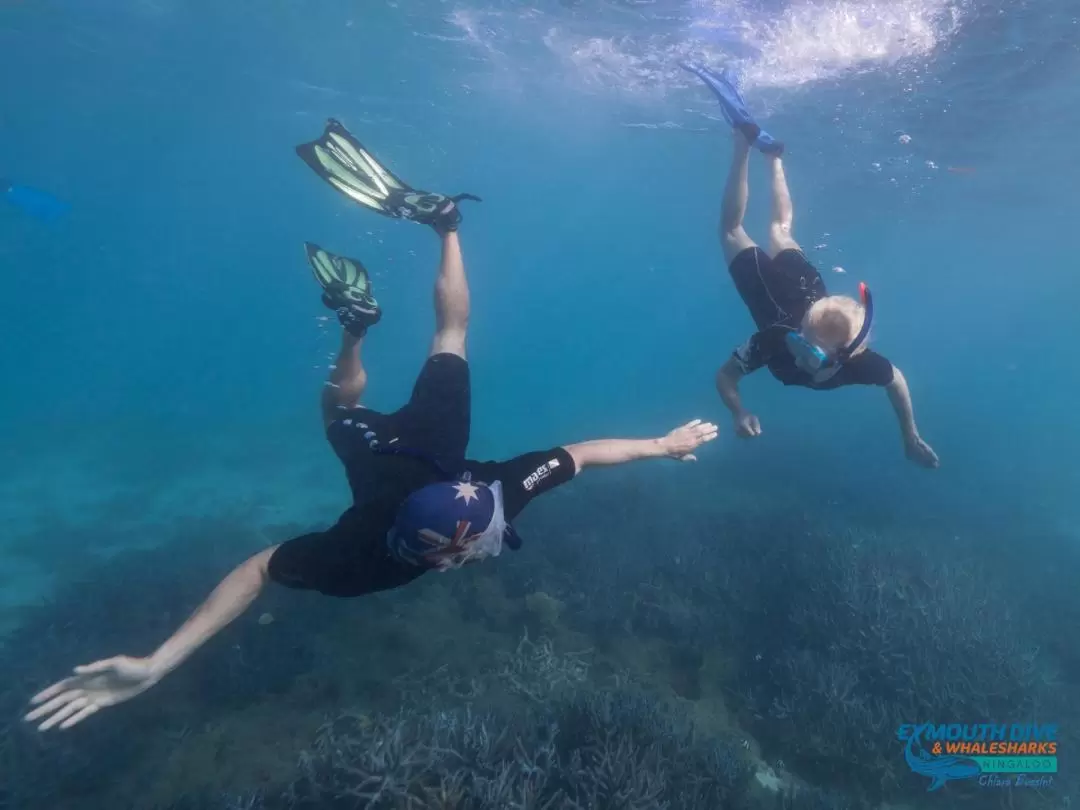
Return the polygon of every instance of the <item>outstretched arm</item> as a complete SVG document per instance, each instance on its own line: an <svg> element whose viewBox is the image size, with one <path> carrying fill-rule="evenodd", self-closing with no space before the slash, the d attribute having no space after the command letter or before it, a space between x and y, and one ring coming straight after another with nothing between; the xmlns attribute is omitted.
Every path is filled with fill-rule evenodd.
<svg viewBox="0 0 1080 810"><path fill-rule="evenodd" d="M179 630L159 647L149 659L152 670L158 680L175 669L186 660L200 647L244 612L260 594L268 579L268 564L276 546L265 550L247 560L235 569L225 578Z"/></svg>
<svg viewBox="0 0 1080 810"><path fill-rule="evenodd" d="M934 468L939 467L939 459L931 447L920 437L914 417L913 405L906 379L899 369L893 366L893 379L886 387L887 395L897 417L904 443L907 457L925 467Z"/></svg>
<svg viewBox="0 0 1080 810"><path fill-rule="evenodd" d="M44 731L58 725L63 729L70 728L103 708L123 702L147 690L189 658L196 650L245 611L260 593L268 578L268 563L274 547L254 556L236 568L226 577L180 629L147 658L115 657L75 668L74 675L55 684L34 697L30 703L38 707L24 718L31 722L44 719L38 729Z"/></svg>
<svg viewBox="0 0 1080 810"><path fill-rule="evenodd" d="M574 460L577 473L588 466L615 465L646 458L671 458L684 461L695 461L694 451L703 443L714 440L718 436L717 425L695 420L659 438L638 440L632 439L610 439L589 441L566 446L566 450Z"/></svg>

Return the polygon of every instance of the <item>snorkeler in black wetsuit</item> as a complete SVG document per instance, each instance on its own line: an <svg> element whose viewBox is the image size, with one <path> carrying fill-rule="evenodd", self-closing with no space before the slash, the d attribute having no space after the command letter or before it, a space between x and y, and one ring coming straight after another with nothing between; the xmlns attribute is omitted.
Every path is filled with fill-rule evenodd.
<svg viewBox="0 0 1080 810"><path fill-rule="evenodd" d="M792 236L793 209L779 151L765 153L772 181L772 213L767 254L747 234L742 226L748 199L748 163L752 143L738 126L733 130L734 152L722 207L720 235L731 276L758 329L719 370L716 382L719 395L732 414L737 435L754 438L762 433L759 419L743 407L737 386L742 377L766 365L780 382L824 391L850 385L875 385L884 387L898 419L907 457L924 467L936 468L940 463L932 448L922 439L916 426L909 389L902 373L889 360L867 348L873 310L869 291L862 285L862 301L828 294L820 274L808 260Z"/></svg>
<svg viewBox="0 0 1080 810"><path fill-rule="evenodd" d="M583 468L653 458L695 461L694 450L717 437L716 425L695 420L657 439L589 441L526 454L504 462L476 462L466 459L471 423L471 388L466 352L469 294L457 229L461 216L453 199L417 192L414 199L402 197L383 210L361 201L381 213L431 225L441 237L442 253L435 289L436 330L429 355L406 405L390 415L357 406L368 380L359 355L365 334L381 317L362 264L309 246L309 259L324 288L324 303L335 310L343 327L341 351L322 396L322 416L330 443L346 469L354 503L330 529L300 536L254 555L228 575L182 627L147 657L118 656L75 669L74 674L39 693L26 719L44 730L74 726L102 709L127 700L151 688L251 605L268 582L340 597L358 596L402 586L430 571L444 571L500 554L504 543L516 550L522 542L510 524L532 499L572 480Z"/></svg>

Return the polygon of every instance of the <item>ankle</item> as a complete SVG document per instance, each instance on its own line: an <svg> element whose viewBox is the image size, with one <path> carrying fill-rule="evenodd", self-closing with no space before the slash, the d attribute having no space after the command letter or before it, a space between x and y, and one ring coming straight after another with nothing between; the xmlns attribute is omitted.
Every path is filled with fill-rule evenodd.
<svg viewBox="0 0 1080 810"><path fill-rule="evenodd" d="M760 127L754 123L746 122L735 127L737 134L735 139L745 142L748 149L754 146L761 131Z"/></svg>

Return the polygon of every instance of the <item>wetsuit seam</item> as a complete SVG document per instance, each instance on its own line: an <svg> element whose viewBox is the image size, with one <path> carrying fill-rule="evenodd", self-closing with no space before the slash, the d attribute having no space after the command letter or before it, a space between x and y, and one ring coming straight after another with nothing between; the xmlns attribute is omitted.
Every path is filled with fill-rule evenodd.
<svg viewBox="0 0 1080 810"><path fill-rule="evenodd" d="M759 247L755 252L755 268L761 283L775 309L778 319L773 322L768 328L779 325L784 321L791 317L784 308L780 306L773 295L769 286L760 269L760 257L762 254Z"/></svg>

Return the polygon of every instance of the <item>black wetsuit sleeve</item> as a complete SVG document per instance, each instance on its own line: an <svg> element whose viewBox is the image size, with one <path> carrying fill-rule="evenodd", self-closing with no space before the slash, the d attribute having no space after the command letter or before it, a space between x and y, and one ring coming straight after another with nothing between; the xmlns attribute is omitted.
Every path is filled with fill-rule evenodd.
<svg viewBox="0 0 1080 810"><path fill-rule="evenodd" d="M497 480L502 484L505 518L510 521L517 517L532 500L572 480L577 472L574 460L564 448L558 447L549 450L530 452L505 461L470 464L469 469L475 480L490 483Z"/></svg>
<svg viewBox="0 0 1080 810"><path fill-rule="evenodd" d="M784 334L787 330L775 327L770 327L754 334L733 352L732 356L741 371L745 375L753 372L766 365L782 352L786 351L784 344Z"/></svg>
<svg viewBox="0 0 1080 810"><path fill-rule="evenodd" d="M894 376L894 369L892 363L885 357L870 350L867 350L848 361L845 365L842 384L886 386L892 383Z"/></svg>
<svg viewBox="0 0 1080 810"><path fill-rule="evenodd" d="M386 526L369 525L355 509L349 509L336 525L326 531L303 534L280 545L271 556L268 567L269 577L273 582L293 589L314 591L334 597L353 597L397 587L413 580L425 570L400 563L389 555L385 540Z"/></svg>

